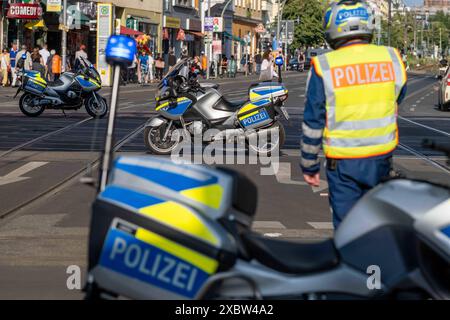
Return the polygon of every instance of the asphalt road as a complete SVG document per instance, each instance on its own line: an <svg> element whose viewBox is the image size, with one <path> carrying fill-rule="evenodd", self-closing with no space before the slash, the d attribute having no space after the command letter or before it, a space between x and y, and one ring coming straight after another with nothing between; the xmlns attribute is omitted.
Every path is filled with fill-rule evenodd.
<svg viewBox="0 0 450 320"><path fill-rule="evenodd" d="M4 88L0 93L0 253L0 298L75 299L83 297L79 290L67 290L67 266L76 265L85 269L90 206L96 190L79 182L81 176L96 176L95 164L102 146L106 120L91 120L83 109L65 112L50 110L37 118L27 118L19 112L17 100L12 100L13 90ZM290 91L286 105L292 120L286 124L287 139L282 151L279 174L264 176L260 174L261 165L226 165L248 175L259 187L258 209L253 228L267 236L309 241L332 236L331 215L328 206L327 184L323 181L320 188L312 189L305 184L298 166L299 144L301 133L300 125L303 116L306 73L287 73L283 80ZM450 140L450 112L437 111L437 83L433 76L410 74L408 86L408 95L399 109L400 141L403 145L395 152L395 166L409 176L449 182L450 175L437 164L444 164L442 155L421 147L422 138L430 138L447 144ZM121 143L117 148L118 154L146 154L141 127L154 112L155 84L146 87L128 86L121 89L116 141ZM242 78L233 79L220 79L221 91L231 100L240 100L246 96L249 84L256 81L256 77ZM107 97L110 91L104 88L103 93Z"/></svg>

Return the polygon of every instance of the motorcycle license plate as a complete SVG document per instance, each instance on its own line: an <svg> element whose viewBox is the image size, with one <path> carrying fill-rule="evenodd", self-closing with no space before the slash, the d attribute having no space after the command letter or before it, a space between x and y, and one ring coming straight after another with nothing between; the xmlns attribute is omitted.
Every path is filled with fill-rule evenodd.
<svg viewBox="0 0 450 320"><path fill-rule="evenodd" d="M289 121L289 116L288 112L284 106L281 106L280 109L281 110L283 114L287 121L288 119Z"/></svg>
<svg viewBox="0 0 450 320"><path fill-rule="evenodd" d="M193 298L200 289L207 279L209 275L204 271L190 263L168 252L161 248L137 238L136 236L122 230L113 228L109 230L102 252L100 260L100 265L121 274L177 294L189 298Z"/></svg>

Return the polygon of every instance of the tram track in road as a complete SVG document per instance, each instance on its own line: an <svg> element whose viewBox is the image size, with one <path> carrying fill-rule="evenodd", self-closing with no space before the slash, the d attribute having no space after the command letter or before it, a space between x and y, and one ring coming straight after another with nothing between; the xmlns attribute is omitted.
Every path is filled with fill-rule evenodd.
<svg viewBox="0 0 450 320"><path fill-rule="evenodd" d="M45 139L57 134L59 134L66 131L74 128L88 121L94 119L90 117L89 117L74 123L54 131L49 132L43 135L18 145L0 154L0 159L16 151L26 148L26 147Z"/></svg>
<svg viewBox="0 0 450 320"><path fill-rule="evenodd" d="M47 198L80 180L87 171L96 168L100 164L101 158L100 154L80 169L74 172L63 179L53 184L41 192L15 206L12 208L0 213L0 224L5 223L28 209L41 202L46 200ZM134 138L144 130L144 124L141 124L114 144L114 152L118 152L125 144Z"/></svg>

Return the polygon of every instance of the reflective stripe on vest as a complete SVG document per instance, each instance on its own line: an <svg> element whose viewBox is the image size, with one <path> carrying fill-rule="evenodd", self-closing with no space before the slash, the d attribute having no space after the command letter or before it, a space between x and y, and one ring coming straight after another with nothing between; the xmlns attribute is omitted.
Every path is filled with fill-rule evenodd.
<svg viewBox="0 0 450 320"><path fill-rule="evenodd" d="M353 45L313 58L313 64L317 74L323 78L326 98L327 119L323 140L323 147L326 156L332 158L364 158L388 153L396 147L398 142L397 126L396 122L397 100L402 88L406 82L406 73L398 52L392 48L369 45Z"/></svg>

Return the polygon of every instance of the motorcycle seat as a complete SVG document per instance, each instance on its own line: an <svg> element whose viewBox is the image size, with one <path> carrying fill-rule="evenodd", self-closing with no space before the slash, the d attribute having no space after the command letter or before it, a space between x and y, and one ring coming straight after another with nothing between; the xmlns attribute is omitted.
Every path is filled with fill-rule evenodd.
<svg viewBox="0 0 450 320"><path fill-rule="evenodd" d="M330 239L321 242L313 243L304 243L275 239L266 238L253 232L242 234L244 244L252 257L262 264L280 272L292 274L308 274L330 269L336 266L339 261L338 253L334 245L334 241Z"/></svg>
<svg viewBox="0 0 450 320"><path fill-rule="evenodd" d="M230 101L223 97L213 108L220 111L235 112L247 102L247 100L231 101Z"/></svg>

